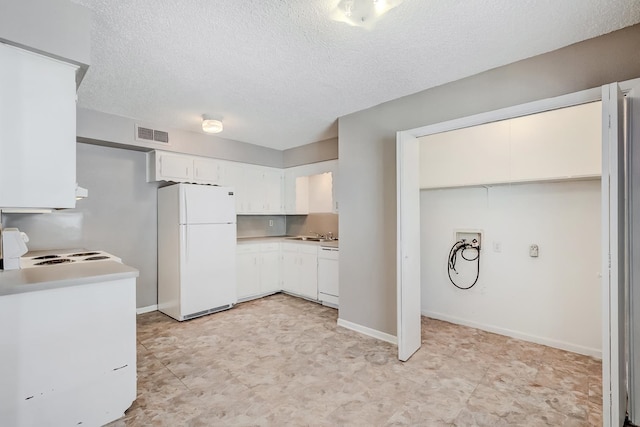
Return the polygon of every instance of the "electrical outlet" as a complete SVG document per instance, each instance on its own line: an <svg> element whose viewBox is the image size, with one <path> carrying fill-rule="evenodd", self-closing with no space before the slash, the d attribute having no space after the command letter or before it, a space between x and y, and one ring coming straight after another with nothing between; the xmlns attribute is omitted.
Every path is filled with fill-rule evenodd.
<svg viewBox="0 0 640 427"><path fill-rule="evenodd" d="M269 227L273 227L273 220L269 220Z"/></svg>
<svg viewBox="0 0 640 427"><path fill-rule="evenodd" d="M531 244L529 248L529 256L532 257L538 257L539 255L539 248L537 244Z"/></svg>
<svg viewBox="0 0 640 427"><path fill-rule="evenodd" d="M493 251L496 253L501 253L502 247L501 242L497 241L493 241Z"/></svg>

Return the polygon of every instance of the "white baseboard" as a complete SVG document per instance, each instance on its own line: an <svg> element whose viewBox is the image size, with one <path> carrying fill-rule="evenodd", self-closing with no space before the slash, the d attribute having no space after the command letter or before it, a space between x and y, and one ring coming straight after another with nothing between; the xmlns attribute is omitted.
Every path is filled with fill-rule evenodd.
<svg viewBox="0 0 640 427"><path fill-rule="evenodd" d="M508 329L480 323L440 313L422 310L421 314L427 317L452 323L470 327L526 341L544 345L551 347L597 358L602 360L602 351L599 349L586 347L574 344L543 337L528 334Z"/></svg>
<svg viewBox="0 0 640 427"><path fill-rule="evenodd" d="M139 314L137 315L159 310L157 305L149 305L151 306L141 307L136 309L136 313Z"/></svg>
<svg viewBox="0 0 640 427"><path fill-rule="evenodd" d="M339 318L337 322L338 326L340 326L360 333L395 345L397 345L397 337L380 331L376 330L357 324L347 321L343 319Z"/></svg>

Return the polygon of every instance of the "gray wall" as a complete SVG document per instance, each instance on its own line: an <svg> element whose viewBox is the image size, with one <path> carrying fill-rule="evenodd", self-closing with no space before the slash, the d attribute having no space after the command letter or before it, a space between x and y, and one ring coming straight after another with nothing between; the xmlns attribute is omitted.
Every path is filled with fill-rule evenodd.
<svg viewBox="0 0 640 427"><path fill-rule="evenodd" d="M622 30L434 88L339 118L340 220L340 317L344 320L390 334L396 334L396 186L395 143L396 131L409 129L596 87L610 82L627 80L640 76L640 24Z"/></svg>
<svg viewBox="0 0 640 427"><path fill-rule="evenodd" d="M140 122L133 119L86 109L77 108L77 141L101 145L144 151L150 151L156 149L190 154L279 168L283 168L283 152L281 151L255 145L196 132L166 129L159 124ZM135 124L141 125L169 132L169 143L153 143L135 140Z"/></svg>
<svg viewBox="0 0 640 427"><path fill-rule="evenodd" d="M157 304L157 203L156 192L159 183L146 183L145 153L77 143L77 178L79 183L89 190L89 197L77 202L76 209L59 210L49 214L33 214L29 215L3 214L3 225L7 227L18 227L30 236L29 250L75 248L80 248L104 250L122 258L123 262L136 268L141 272L137 280L137 308Z"/></svg>
<svg viewBox="0 0 640 427"><path fill-rule="evenodd" d="M338 158L338 137L329 139L289 149L283 151L283 167L287 168L312 163L329 160L334 160Z"/></svg>

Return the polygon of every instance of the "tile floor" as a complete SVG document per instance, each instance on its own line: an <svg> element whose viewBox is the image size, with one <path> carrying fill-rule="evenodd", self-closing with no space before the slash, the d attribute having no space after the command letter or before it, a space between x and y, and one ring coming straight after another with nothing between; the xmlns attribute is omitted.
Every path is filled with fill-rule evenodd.
<svg viewBox="0 0 640 427"><path fill-rule="evenodd" d="M231 310L180 323L158 312L138 316L138 398L124 416L109 426L390 426L403 425L438 426L601 426L601 362L595 359L423 317L423 348L404 364L396 359L396 347L337 326L337 311L287 295L277 295L237 305Z"/></svg>

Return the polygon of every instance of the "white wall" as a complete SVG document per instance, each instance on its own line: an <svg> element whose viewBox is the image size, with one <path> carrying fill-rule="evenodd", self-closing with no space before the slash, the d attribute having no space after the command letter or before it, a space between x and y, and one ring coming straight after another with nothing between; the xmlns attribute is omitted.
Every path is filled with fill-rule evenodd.
<svg viewBox="0 0 640 427"><path fill-rule="evenodd" d="M421 191L421 305L423 314L585 354L601 356L600 241L600 180L509 185ZM447 274L447 256L454 241L454 229L480 229L484 231L480 277L477 284L469 290L459 290L450 283ZM469 285L475 277L475 269L458 276L453 279ZM529 244L538 244L540 250L538 259L529 256ZM493 242L501 244L501 252L494 251ZM459 260L460 265L467 262Z"/></svg>

